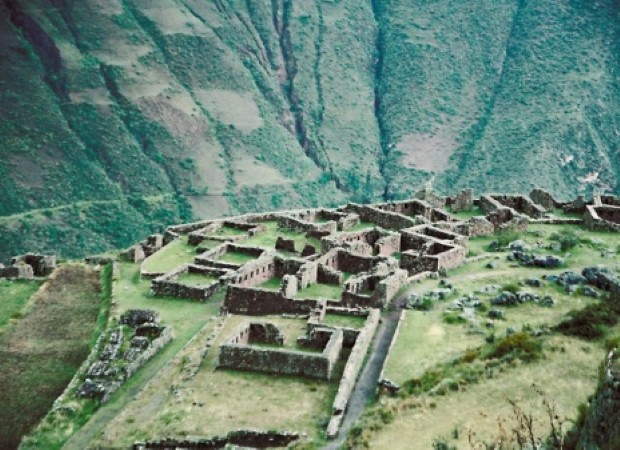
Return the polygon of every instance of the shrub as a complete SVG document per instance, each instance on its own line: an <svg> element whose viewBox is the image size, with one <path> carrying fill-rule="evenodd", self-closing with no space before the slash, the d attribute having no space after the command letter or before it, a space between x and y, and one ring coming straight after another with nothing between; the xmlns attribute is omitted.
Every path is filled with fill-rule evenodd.
<svg viewBox="0 0 620 450"><path fill-rule="evenodd" d="M492 344L487 355L487 359L508 357L513 358L518 358L524 361L532 361L538 359L542 353L542 342L526 333L520 332L506 336Z"/></svg>
<svg viewBox="0 0 620 450"><path fill-rule="evenodd" d="M595 340L603 338L606 334L608 328L616 324L620 315L620 304L617 299L613 300L604 301L589 305L581 310L573 310L568 313L568 317L555 327L555 330L567 335L579 337L588 340Z"/></svg>
<svg viewBox="0 0 620 450"><path fill-rule="evenodd" d="M443 319L446 324L459 324L464 323L467 321L457 312L447 312L443 314Z"/></svg>
<svg viewBox="0 0 620 450"><path fill-rule="evenodd" d="M516 232L512 231L501 231L497 233L496 233L495 237L498 244L500 248L505 247L512 242L518 239L520 237L519 236Z"/></svg>
<svg viewBox="0 0 620 450"><path fill-rule="evenodd" d="M514 283L509 283L504 285L503 285L500 290L500 292L503 291L509 292L515 294L519 292L520 290L520 286Z"/></svg>
<svg viewBox="0 0 620 450"><path fill-rule="evenodd" d="M570 230L563 230L558 233L553 233L550 237L551 241L555 241L560 243L560 247L562 251L567 251L573 248L581 242L580 238L574 231Z"/></svg>

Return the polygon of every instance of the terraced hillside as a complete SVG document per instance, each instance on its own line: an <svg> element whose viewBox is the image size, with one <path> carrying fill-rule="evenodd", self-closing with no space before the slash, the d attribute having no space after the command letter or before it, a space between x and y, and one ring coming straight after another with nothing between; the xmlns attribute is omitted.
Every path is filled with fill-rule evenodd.
<svg viewBox="0 0 620 450"><path fill-rule="evenodd" d="M482 190L529 191L534 183L564 198L599 187L618 192L620 106L619 65L620 8L615 0L515 0L431 3L419 0L260 1L222 0L3 0L0 4L0 169L3 200L0 204L0 259L33 247L70 256L125 246L165 224L194 217L210 217L274 208L338 204L348 199L363 202L404 198L428 181L446 193L467 185Z"/></svg>

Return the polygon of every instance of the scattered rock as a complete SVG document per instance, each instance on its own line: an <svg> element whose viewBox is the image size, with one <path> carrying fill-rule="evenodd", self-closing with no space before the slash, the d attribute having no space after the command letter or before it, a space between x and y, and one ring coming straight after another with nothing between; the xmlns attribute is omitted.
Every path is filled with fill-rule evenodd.
<svg viewBox="0 0 620 450"><path fill-rule="evenodd" d="M536 278L529 278L524 281L526 285L530 286L531 287L535 287L537 288L542 286L542 281Z"/></svg>
<svg viewBox="0 0 620 450"><path fill-rule="evenodd" d="M487 314L489 318L499 320L504 320L505 318L504 312L500 310L496 309L490 309ZM487 323L487 328L489 325L489 323Z"/></svg>
<svg viewBox="0 0 620 450"><path fill-rule="evenodd" d="M494 261L490 261L486 266L486 268L490 269L494 269L497 268L498 264L498 263Z"/></svg>
<svg viewBox="0 0 620 450"><path fill-rule="evenodd" d="M595 289L589 286L583 286L582 289L581 293L585 296L594 298L598 298L600 297L600 293Z"/></svg>

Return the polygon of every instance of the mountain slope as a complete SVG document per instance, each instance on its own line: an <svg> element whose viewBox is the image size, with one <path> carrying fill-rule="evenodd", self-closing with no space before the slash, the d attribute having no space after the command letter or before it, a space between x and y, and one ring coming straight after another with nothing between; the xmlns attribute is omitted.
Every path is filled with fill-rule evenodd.
<svg viewBox="0 0 620 450"><path fill-rule="evenodd" d="M538 184L565 198L600 187L618 191L620 110L619 65L620 7L615 0L506 0L471 3L392 0L271 1L239 0L1 0L0 5L0 53L5 64L0 65L0 168L3 200L0 204L0 259L25 249L60 251L67 257L125 245L169 222L270 208L401 198L429 181L445 193L469 185L479 189L525 191Z"/></svg>

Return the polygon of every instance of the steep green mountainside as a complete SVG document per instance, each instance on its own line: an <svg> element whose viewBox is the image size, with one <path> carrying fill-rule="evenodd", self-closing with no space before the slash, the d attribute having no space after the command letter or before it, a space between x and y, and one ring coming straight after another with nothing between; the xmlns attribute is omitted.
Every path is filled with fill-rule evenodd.
<svg viewBox="0 0 620 450"><path fill-rule="evenodd" d="M536 184L564 198L599 187L619 192L620 158L620 6L616 0L498 0L429 2L420 0L105 0L1 0L0 7L0 184L3 196L0 216L0 259L27 249L62 252L67 257L126 245L170 222L266 209L402 198L429 182L446 193L470 185L478 190L527 191Z"/></svg>

